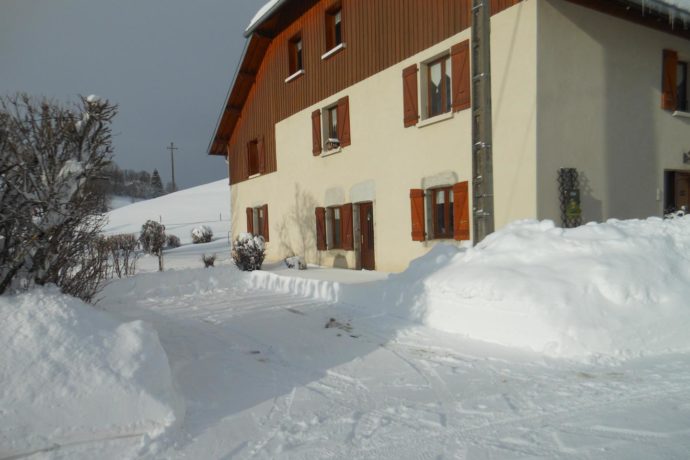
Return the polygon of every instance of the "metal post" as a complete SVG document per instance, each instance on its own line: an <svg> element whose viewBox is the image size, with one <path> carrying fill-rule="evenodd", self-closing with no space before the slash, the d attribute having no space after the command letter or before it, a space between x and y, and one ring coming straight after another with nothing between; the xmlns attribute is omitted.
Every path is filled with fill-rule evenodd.
<svg viewBox="0 0 690 460"><path fill-rule="evenodd" d="M473 205L473 220L474 242L478 243L494 230L493 168L492 155L492 122L490 40L490 7L489 0L472 0L472 31L471 35L472 79L472 131Z"/></svg>
<svg viewBox="0 0 690 460"><path fill-rule="evenodd" d="M172 177L172 184L173 192L177 191L175 179L174 157L174 150L179 150L177 149L179 148L175 147L173 142L171 142L169 147L166 148L171 151L170 152L171 157Z"/></svg>

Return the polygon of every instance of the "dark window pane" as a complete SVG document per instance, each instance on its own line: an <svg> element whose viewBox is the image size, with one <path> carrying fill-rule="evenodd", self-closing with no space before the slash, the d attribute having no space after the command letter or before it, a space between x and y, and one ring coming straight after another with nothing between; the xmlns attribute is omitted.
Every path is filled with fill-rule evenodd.
<svg viewBox="0 0 690 460"><path fill-rule="evenodd" d="M341 20L341 12L340 10L335 13L334 23L334 38L335 38L334 42L334 46L336 46L342 43Z"/></svg>
<svg viewBox="0 0 690 460"><path fill-rule="evenodd" d="M688 111L687 90L687 62L678 62L677 71L677 110L684 111Z"/></svg>
<svg viewBox="0 0 690 460"><path fill-rule="evenodd" d="M339 248L343 247L342 246L341 233L341 229L340 208L333 208L333 237L334 247Z"/></svg>

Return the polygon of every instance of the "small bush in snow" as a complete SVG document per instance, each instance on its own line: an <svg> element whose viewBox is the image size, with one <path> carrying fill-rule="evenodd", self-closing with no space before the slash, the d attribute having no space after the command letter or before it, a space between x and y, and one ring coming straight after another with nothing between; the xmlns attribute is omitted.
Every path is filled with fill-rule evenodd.
<svg viewBox="0 0 690 460"><path fill-rule="evenodd" d="M181 246L180 238L175 235L171 234L170 234L168 235L167 236L166 243L166 247L169 248L177 248Z"/></svg>
<svg viewBox="0 0 690 460"><path fill-rule="evenodd" d="M143 250L147 253L158 256L159 262L159 271L163 271L163 251L166 241L165 227L161 224L152 220L148 220L142 227L139 240Z"/></svg>
<svg viewBox="0 0 690 460"><path fill-rule="evenodd" d="M263 236L255 236L249 233L241 233L233 243L232 253L232 257L235 264L240 270L247 271L260 270L265 257L265 244Z"/></svg>
<svg viewBox="0 0 690 460"><path fill-rule="evenodd" d="M288 268L293 269L303 270L307 269L307 266L303 258L299 256L291 256L293 257L288 257L284 259L284 262Z"/></svg>
<svg viewBox="0 0 690 460"><path fill-rule="evenodd" d="M106 237L103 242L110 258L111 277L117 276L119 278L126 276L130 276L135 274L136 264L138 257L136 252L139 242L134 234L119 234Z"/></svg>
<svg viewBox="0 0 690 460"><path fill-rule="evenodd" d="M191 233L192 237L193 244L205 243L209 243L212 239L213 235L211 228L205 225L203 225L193 229Z"/></svg>
<svg viewBox="0 0 690 460"><path fill-rule="evenodd" d="M202 260L205 268L212 267L213 267L216 259L216 254L210 255L203 254L202 256Z"/></svg>

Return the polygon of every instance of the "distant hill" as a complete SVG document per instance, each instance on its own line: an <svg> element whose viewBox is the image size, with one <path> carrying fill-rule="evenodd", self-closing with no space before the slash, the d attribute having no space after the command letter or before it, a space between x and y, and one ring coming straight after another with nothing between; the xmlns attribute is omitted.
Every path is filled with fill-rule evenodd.
<svg viewBox="0 0 690 460"><path fill-rule="evenodd" d="M178 236L183 244L191 242L191 230L198 225L207 225L211 227L214 233L215 237L226 236L230 230L230 193L227 178L218 181L168 194L160 197L124 205L107 213L108 223L105 228L105 234L130 233L138 233L144 223L148 220L154 220L163 223L166 227L166 232ZM115 204L125 204L120 199Z"/></svg>

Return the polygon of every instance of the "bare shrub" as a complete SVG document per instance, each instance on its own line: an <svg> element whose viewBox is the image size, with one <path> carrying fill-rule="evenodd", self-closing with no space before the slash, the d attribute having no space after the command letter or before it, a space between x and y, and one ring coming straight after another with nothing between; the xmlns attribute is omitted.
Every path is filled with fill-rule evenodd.
<svg viewBox="0 0 690 460"><path fill-rule="evenodd" d="M103 195L96 192L95 183L100 180L112 154L110 126L118 107L94 96L82 97L75 105L65 106L46 99L35 99L23 93L12 97L0 97L0 294L12 287L26 287L55 283L65 292L90 301L99 290L103 279L103 260L98 241L103 224Z"/></svg>
<svg viewBox="0 0 690 460"><path fill-rule="evenodd" d="M181 246L180 238L175 235L171 234L168 234L166 240L166 247L169 248L177 248Z"/></svg>
<svg viewBox="0 0 690 460"><path fill-rule="evenodd" d="M121 278L134 275L136 270L136 265L138 258L137 250L139 242L134 234L119 234L105 237L104 241L105 247L108 253L111 272L109 276Z"/></svg>
<svg viewBox="0 0 690 460"><path fill-rule="evenodd" d="M204 264L204 268L213 267L216 259L216 254L210 255L203 254L202 257L202 261Z"/></svg>

